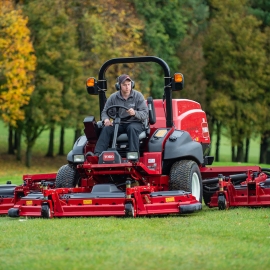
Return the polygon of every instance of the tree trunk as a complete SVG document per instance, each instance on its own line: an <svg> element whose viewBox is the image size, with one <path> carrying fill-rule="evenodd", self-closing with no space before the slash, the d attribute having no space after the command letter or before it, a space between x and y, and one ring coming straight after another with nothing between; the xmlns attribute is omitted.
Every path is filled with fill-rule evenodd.
<svg viewBox="0 0 270 270"><path fill-rule="evenodd" d="M11 155L15 154L13 140L13 129L9 124L9 128L8 143L8 154L13 154Z"/></svg>
<svg viewBox="0 0 270 270"><path fill-rule="evenodd" d="M221 138L221 123L218 121L216 121L216 125L217 129L216 134L217 138L216 143L215 160L216 161L218 162L219 160L219 150Z"/></svg>
<svg viewBox="0 0 270 270"><path fill-rule="evenodd" d="M15 136L16 148L16 160L21 161L22 157L21 159L21 133L22 135L21 130L17 129L15 132Z"/></svg>
<svg viewBox="0 0 270 270"><path fill-rule="evenodd" d="M16 129L15 130L13 135L14 145L14 150L17 150L18 145L17 138L18 140L17 136L18 132L18 128Z"/></svg>
<svg viewBox="0 0 270 270"><path fill-rule="evenodd" d="M54 153L54 136L55 128L53 127L50 128L49 141L48 150L46 156L47 157L52 157L54 156L53 151Z"/></svg>
<svg viewBox="0 0 270 270"><path fill-rule="evenodd" d="M260 164L264 163L264 164L268 163L267 160L267 158L269 150L268 150L270 146L270 131L265 131L261 136L260 151L260 155L259 162Z"/></svg>
<svg viewBox="0 0 270 270"><path fill-rule="evenodd" d="M232 162L235 162L236 160L235 150L235 146L231 146L231 156L232 154L231 158Z"/></svg>
<svg viewBox="0 0 270 270"><path fill-rule="evenodd" d="M244 151L243 146L243 141L239 142L239 143L237 147L237 157L236 161L239 162L243 162L243 151L244 153L243 149Z"/></svg>
<svg viewBox="0 0 270 270"><path fill-rule="evenodd" d="M249 138L246 138L245 149L245 153L244 162L246 162L247 163L249 158L249 154L250 140Z"/></svg>
<svg viewBox="0 0 270 270"><path fill-rule="evenodd" d="M81 130L80 129L76 129L74 135L74 143L75 143L77 139L81 136Z"/></svg>
<svg viewBox="0 0 270 270"><path fill-rule="evenodd" d="M64 154L64 138L65 130L63 126L62 125L60 132L60 139L59 150L58 155L63 156Z"/></svg>
<svg viewBox="0 0 270 270"><path fill-rule="evenodd" d="M30 168L31 166L32 150L33 145L31 144L27 144L26 153L26 167Z"/></svg>

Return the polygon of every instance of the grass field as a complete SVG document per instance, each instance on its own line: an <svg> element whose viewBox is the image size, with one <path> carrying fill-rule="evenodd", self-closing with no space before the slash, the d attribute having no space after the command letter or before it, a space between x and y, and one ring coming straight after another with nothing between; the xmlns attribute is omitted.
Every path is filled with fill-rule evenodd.
<svg viewBox="0 0 270 270"><path fill-rule="evenodd" d="M144 218L117 218L113 217L101 218L58 218L47 220L39 218L17 218L13 219L6 216L0 217L0 269L109 269L201 269L253 269L270 269L270 257L268 253L270 242L270 208L231 208L225 212L217 209L210 209L204 205L202 211L188 215ZM44 158L47 147L48 132L44 133L37 143L33 157L33 166L29 168L24 167L24 161L18 162L10 155L5 154L7 150L6 143L7 130L0 125L0 184L11 179L13 183L20 184L23 174L54 172L62 165L66 163L66 157ZM71 130L66 135L66 153L72 148L73 134ZM228 148L226 144L222 148L224 152L229 157ZM215 165L229 165L233 163L225 162ZM255 145L252 152L255 156ZM256 164L255 160L251 164Z"/></svg>
<svg viewBox="0 0 270 270"><path fill-rule="evenodd" d="M208 209L205 205L203 211L189 215L181 216L128 219L120 218L67 218L44 220L39 218L27 219L13 219L6 217L0 217L0 229L1 233L0 244L0 269L118 269L228 269L232 270L247 269L270 269L270 258L268 253L270 241L269 209L231 209L227 211L221 211L214 209Z"/></svg>

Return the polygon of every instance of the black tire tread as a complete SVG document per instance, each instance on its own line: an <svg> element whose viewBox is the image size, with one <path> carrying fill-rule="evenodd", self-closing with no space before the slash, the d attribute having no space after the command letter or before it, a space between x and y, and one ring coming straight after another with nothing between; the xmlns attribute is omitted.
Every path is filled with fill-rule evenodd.
<svg viewBox="0 0 270 270"><path fill-rule="evenodd" d="M197 168L199 175L198 175L202 184L202 179L199 170L198 166L196 162L191 160L179 160L181 161L176 161L172 166L170 172L169 186L169 190L182 190L188 192L192 192L192 185L191 183L192 179L191 175L192 169L193 167ZM201 188L200 203L202 200L202 193L203 193L202 189L202 185L201 184Z"/></svg>
<svg viewBox="0 0 270 270"><path fill-rule="evenodd" d="M79 180L79 174L76 172L78 171L71 166L73 165L67 164L65 165L64 165L59 169L56 177L55 186L57 188L70 188L75 187Z"/></svg>
<svg viewBox="0 0 270 270"><path fill-rule="evenodd" d="M190 177L190 173L192 165L193 166L195 162L190 160L183 160L175 162L171 168L170 174L169 189L170 190L183 190L189 192L191 192L189 183Z"/></svg>

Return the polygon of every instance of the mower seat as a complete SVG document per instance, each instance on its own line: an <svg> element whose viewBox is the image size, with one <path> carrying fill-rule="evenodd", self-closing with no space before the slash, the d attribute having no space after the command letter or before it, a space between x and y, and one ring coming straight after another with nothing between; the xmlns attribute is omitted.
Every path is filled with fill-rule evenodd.
<svg viewBox="0 0 270 270"><path fill-rule="evenodd" d="M140 141L145 138L150 134L150 126L149 124L153 125L154 123L155 125L156 119L155 109L154 106L153 99L152 97L148 97L147 99L147 103L149 114L149 119L148 119L144 121L145 130L141 133L140 133L139 137L139 141ZM122 133L124 134L120 134L117 139L117 142L128 142L128 137L126 133Z"/></svg>
<svg viewBox="0 0 270 270"><path fill-rule="evenodd" d="M117 138L117 142L127 142L128 140L128 135L125 133L120 134ZM141 140L147 137L148 132L149 134L148 127L145 131L141 132L139 136L139 140Z"/></svg>

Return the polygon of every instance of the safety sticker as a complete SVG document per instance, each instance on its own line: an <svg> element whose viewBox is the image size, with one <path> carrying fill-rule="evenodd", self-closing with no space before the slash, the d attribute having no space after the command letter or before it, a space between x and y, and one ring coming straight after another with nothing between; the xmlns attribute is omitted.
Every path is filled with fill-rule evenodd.
<svg viewBox="0 0 270 270"><path fill-rule="evenodd" d="M175 198L173 197L168 197L164 200L167 202L174 202L175 200Z"/></svg>
<svg viewBox="0 0 270 270"><path fill-rule="evenodd" d="M92 204L92 200L83 200L83 204L89 204L87 205Z"/></svg>

